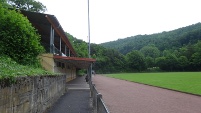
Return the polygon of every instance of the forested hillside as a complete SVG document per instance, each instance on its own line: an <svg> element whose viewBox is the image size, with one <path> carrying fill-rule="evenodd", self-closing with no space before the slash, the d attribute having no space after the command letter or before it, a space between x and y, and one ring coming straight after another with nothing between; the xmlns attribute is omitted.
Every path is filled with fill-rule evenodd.
<svg viewBox="0 0 201 113"><path fill-rule="evenodd" d="M96 70L96 73L106 73L117 72L121 72L126 69L123 67L125 66L124 61L124 56L117 51L113 49L108 49L102 46L95 44L91 44L91 57L97 60L94 65L93 63L93 70ZM87 43L82 40L76 38L71 35L72 34L66 33L77 54L78 54L78 57L88 57L88 43Z"/></svg>
<svg viewBox="0 0 201 113"><path fill-rule="evenodd" d="M78 55L78 57L88 57L88 47L87 43L82 40L78 39L74 37L69 33L66 32L66 34L73 47Z"/></svg>
<svg viewBox="0 0 201 113"><path fill-rule="evenodd" d="M172 31L159 33L155 34L147 35L140 35L124 38L126 39L120 39L116 41L109 42L103 43L101 45L107 48L112 48L117 50L123 54L126 54L132 51L133 50L139 50L148 45L154 45L161 51L172 49L177 49L181 47L189 44L193 44L197 43L197 41L201 39L201 23L197 23L189 26L177 29Z"/></svg>
<svg viewBox="0 0 201 113"><path fill-rule="evenodd" d="M128 72L151 71L201 71L201 22L193 25L177 29L172 31L159 33L150 35L139 35L131 37L128 37L124 39L120 39L116 41L104 43L99 45L95 44L91 44L91 54L94 59L95 57L97 61L92 68L97 71L95 72L102 73L109 73ZM79 55L80 56L87 56L87 48L87 43L83 41L74 38L71 34L70 38Z"/></svg>

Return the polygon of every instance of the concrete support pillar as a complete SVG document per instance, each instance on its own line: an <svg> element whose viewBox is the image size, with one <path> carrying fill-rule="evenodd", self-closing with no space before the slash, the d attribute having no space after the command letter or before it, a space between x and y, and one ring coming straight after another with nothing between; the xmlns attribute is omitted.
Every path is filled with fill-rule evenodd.
<svg viewBox="0 0 201 113"><path fill-rule="evenodd" d="M66 54L66 44L65 46L65 56Z"/></svg>
<svg viewBox="0 0 201 113"><path fill-rule="evenodd" d="M60 39L60 53L61 51L61 42L62 44L61 40L61 36Z"/></svg>
<svg viewBox="0 0 201 113"><path fill-rule="evenodd" d="M69 58L71 56L70 49L68 49L69 51Z"/></svg>
<svg viewBox="0 0 201 113"><path fill-rule="evenodd" d="M55 53L54 48L54 30L51 25L50 34L50 53Z"/></svg>

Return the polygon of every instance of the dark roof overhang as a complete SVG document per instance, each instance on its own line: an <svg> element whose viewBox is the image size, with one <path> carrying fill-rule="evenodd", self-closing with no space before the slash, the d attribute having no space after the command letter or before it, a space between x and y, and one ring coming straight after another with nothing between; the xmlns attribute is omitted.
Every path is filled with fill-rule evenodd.
<svg viewBox="0 0 201 113"><path fill-rule="evenodd" d="M50 35L51 25L55 31L55 39L54 37L55 42L54 42L56 47L59 47L60 37L65 44L70 50L73 55L73 57L66 56L62 56L54 55L53 59L60 62L64 62L74 66L79 69L88 69L90 65L96 61L95 59L89 58L82 58L76 57L77 55L69 40L64 31L62 27L57 19L54 15L40 13L32 12L21 10L21 13L26 17L27 17L30 22L38 31L39 34L43 36L42 41L44 41L46 43L50 43Z"/></svg>
<svg viewBox="0 0 201 113"><path fill-rule="evenodd" d="M47 42L45 43L49 43L51 41L49 41L51 25L54 28L55 32L55 44L58 48L59 46L59 44L60 36L62 40L65 44L71 51L71 52L74 56L78 56L77 55L69 40L64 31L62 27L57 19L54 15L39 13L27 11L21 10L21 12L24 16L28 18L28 19L36 29L37 29L39 34L42 35L46 36L47 38L43 40Z"/></svg>
<svg viewBox="0 0 201 113"><path fill-rule="evenodd" d="M57 61L64 62L72 65L79 69L88 69L92 63L93 63L97 60L90 58L85 58L73 57L59 56L55 55L53 58Z"/></svg>

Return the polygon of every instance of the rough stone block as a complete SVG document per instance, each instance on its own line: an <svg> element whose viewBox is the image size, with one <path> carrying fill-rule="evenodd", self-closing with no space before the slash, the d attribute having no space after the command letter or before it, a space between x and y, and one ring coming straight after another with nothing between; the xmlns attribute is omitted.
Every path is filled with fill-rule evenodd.
<svg viewBox="0 0 201 113"><path fill-rule="evenodd" d="M17 78L17 82L9 87L0 87L0 113L42 113L48 108L64 93L65 89L65 83L66 77L64 76L54 76L56 77L48 76L36 76L34 77L21 77Z"/></svg>

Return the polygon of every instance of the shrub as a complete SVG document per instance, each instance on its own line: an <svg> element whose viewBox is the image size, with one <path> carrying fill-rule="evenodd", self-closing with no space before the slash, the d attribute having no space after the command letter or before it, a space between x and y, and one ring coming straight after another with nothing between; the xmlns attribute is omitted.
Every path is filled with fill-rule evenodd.
<svg viewBox="0 0 201 113"><path fill-rule="evenodd" d="M42 45L41 47L40 40L40 35L36 33L36 30L31 24L26 17L19 13L19 11L6 9L2 7L1 3L0 6L0 54L8 55L11 58L17 62L21 64L30 65L36 64L37 62L37 56L44 51L44 49Z"/></svg>
<svg viewBox="0 0 201 113"><path fill-rule="evenodd" d="M21 65L14 61L9 57L4 55L2 57L0 54L0 86L4 85L5 84L10 84L15 83L15 81L16 77L25 76L34 76L51 75L56 75L56 74L46 71L41 68L36 68L31 66L27 66Z"/></svg>

